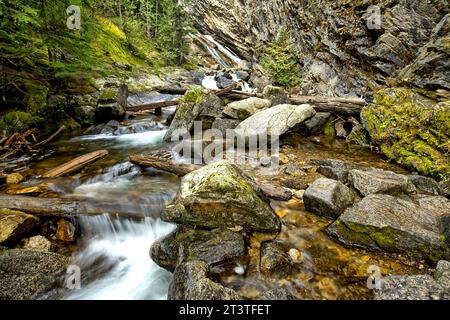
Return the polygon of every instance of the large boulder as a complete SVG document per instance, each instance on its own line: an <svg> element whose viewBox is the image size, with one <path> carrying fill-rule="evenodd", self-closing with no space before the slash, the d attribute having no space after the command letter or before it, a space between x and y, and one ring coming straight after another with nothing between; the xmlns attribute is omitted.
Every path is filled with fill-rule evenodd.
<svg viewBox="0 0 450 320"><path fill-rule="evenodd" d="M282 104L289 104L290 102L289 96L287 92L282 88L269 85L264 88L263 93L263 97L266 99L271 101L273 106L279 105Z"/></svg>
<svg viewBox="0 0 450 320"><path fill-rule="evenodd" d="M9 244L20 241L20 240L28 235L33 229L37 227L39 223L39 219L33 216L17 211L6 209L0 209L0 244Z"/></svg>
<svg viewBox="0 0 450 320"><path fill-rule="evenodd" d="M215 282L208 278L208 265L202 261L192 261L190 262L182 263L175 270L173 279L170 285L168 297L169 300L241 300L242 298L233 290L225 287Z"/></svg>
<svg viewBox="0 0 450 320"><path fill-rule="evenodd" d="M251 179L244 175L237 166L227 161L221 161L206 166L183 177L180 190L176 200L168 206L162 216L163 221L174 222L212 229L218 228L242 226L245 230L267 232L279 232L281 224L279 219L254 183Z"/></svg>
<svg viewBox="0 0 450 320"><path fill-rule="evenodd" d="M250 136L263 134L275 135L280 136L314 116L316 112L312 106L307 104L301 105L291 105L285 104L283 105L279 105L257 113L244 121L236 128L235 132L241 136Z"/></svg>
<svg viewBox="0 0 450 320"><path fill-rule="evenodd" d="M448 258L450 253L442 235L442 218L450 213L450 201L442 197L425 197L414 199L405 199L387 195L374 194L368 196L352 207L347 209L343 215L327 229L329 235L346 245L361 247L387 252L407 254L414 257L423 258L433 261Z"/></svg>
<svg viewBox="0 0 450 320"><path fill-rule="evenodd" d="M0 300L28 300L36 298L41 294L47 292L60 284L58 282L59 276L65 273L69 262L69 258L65 256L53 253L25 250L7 250L0 253L0 289Z"/></svg>
<svg viewBox="0 0 450 320"><path fill-rule="evenodd" d="M349 183L365 196L372 194L385 194L398 195L403 193L405 194L411 191L407 176L394 173L394 172L376 169L372 169L366 171L354 169L349 172Z"/></svg>
<svg viewBox="0 0 450 320"><path fill-rule="evenodd" d="M315 116L305 122L302 129L304 129L305 133L310 134L318 134L323 133L326 126L332 116L331 113L327 112L317 112Z"/></svg>
<svg viewBox="0 0 450 320"><path fill-rule="evenodd" d="M242 121L248 118L261 111L271 107L272 103L270 100L257 98L256 97L252 97L247 99L239 101L233 102L227 105L223 111L225 115L234 119L237 119Z"/></svg>
<svg viewBox="0 0 450 320"><path fill-rule="evenodd" d="M331 219L336 219L350 206L356 202L359 198L356 192L340 182L335 180L324 178L320 178L313 183L304 193L303 198L306 210Z"/></svg>
<svg viewBox="0 0 450 320"><path fill-rule="evenodd" d="M115 120L119 121L124 119L127 110L128 88L126 85L121 85L117 90L112 88L105 89L100 95L96 111L95 118L98 123L105 123L111 120Z"/></svg>
<svg viewBox="0 0 450 320"><path fill-rule="evenodd" d="M151 258L160 266L171 272L173 272L179 263L195 260L200 260L205 262L212 267L242 257L246 254L246 247L243 235L227 229L203 230L196 230L192 228L180 226L177 230L164 238L154 243L150 251Z"/></svg>
<svg viewBox="0 0 450 320"><path fill-rule="evenodd" d="M233 119L229 119L217 118L212 124L212 129L221 131L224 138L226 136L228 130L233 130L239 125L241 121L239 120Z"/></svg>
<svg viewBox="0 0 450 320"><path fill-rule="evenodd" d="M380 286L374 289L374 299L377 300L450 300L450 262L442 260L438 264L434 276L428 275L400 276L390 276L380 279Z"/></svg>

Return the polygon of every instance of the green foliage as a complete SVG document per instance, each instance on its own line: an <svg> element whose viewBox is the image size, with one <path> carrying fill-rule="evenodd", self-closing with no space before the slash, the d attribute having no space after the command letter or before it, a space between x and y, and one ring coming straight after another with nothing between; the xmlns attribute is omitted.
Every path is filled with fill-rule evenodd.
<svg viewBox="0 0 450 320"><path fill-rule="evenodd" d="M26 112L18 111L13 111L5 114L5 115L0 121L0 136L8 136L16 132L21 132L25 131L31 127L39 125L43 120L42 118L38 117Z"/></svg>
<svg viewBox="0 0 450 320"><path fill-rule="evenodd" d="M302 72L301 67L295 53L293 44L287 32L283 30L281 30L276 37L267 47L261 57L261 66L273 79L276 84L282 86L291 88L299 85L302 81Z"/></svg>

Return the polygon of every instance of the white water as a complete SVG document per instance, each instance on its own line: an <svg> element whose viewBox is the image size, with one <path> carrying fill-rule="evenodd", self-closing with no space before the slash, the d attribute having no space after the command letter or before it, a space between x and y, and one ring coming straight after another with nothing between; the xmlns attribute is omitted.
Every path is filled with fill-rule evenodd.
<svg viewBox="0 0 450 320"><path fill-rule="evenodd" d="M204 37L209 41L215 45L218 49L221 52L230 59L237 65L239 66L241 64L242 60L234 53L229 49L224 46L218 42L210 35L205 35Z"/></svg>
<svg viewBox="0 0 450 320"><path fill-rule="evenodd" d="M88 135L77 137L71 140L77 142L89 141L104 140L113 140L115 144L113 148L126 148L144 146L155 146L162 143L165 133L166 135L167 130L161 130L159 131L150 131L139 133L119 135L119 136L105 134L95 135Z"/></svg>
<svg viewBox="0 0 450 320"><path fill-rule="evenodd" d="M214 76L205 76L203 80L202 81L202 86L205 88L209 90L219 90L217 83Z"/></svg>

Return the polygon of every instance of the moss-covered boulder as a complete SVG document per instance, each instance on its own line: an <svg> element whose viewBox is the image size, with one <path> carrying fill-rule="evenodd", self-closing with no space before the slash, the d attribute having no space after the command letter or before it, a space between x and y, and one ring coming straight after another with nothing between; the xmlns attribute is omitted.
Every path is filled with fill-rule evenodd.
<svg viewBox="0 0 450 320"><path fill-rule="evenodd" d="M366 248L385 252L406 254L418 258L424 258L429 261L436 262L441 259L449 258L450 253L448 246L445 242L445 237L442 233L442 217L450 213L450 201L443 197L422 197L414 199L400 198L389 195L369 195L356 205L346 210L340 218L327 229L328 235L346 245Z"/></svg>
<svg viewBox="0 0 450 320"><path fill-rule="evenodd" d="M162 216L165 221L191 225L209 229L240 226L249 231L278 232L281 226L280 220L254 184L249 178L245 176L237 166L227 161L220 161L204 167L187 175L182 179L180 191L176 200L168 206Z"/></svg>
<svg viewBox="0 0 450 320"><path fill-rule="evenodd" d="M375 103L363 109L361 116L365 127L368 131L374 143L380 146L382 151L385 155L399 163L426 175L431 175L440 179L448 178L450 171L450 102L438 102L405 88L379 90L375 95Z"/></svg>

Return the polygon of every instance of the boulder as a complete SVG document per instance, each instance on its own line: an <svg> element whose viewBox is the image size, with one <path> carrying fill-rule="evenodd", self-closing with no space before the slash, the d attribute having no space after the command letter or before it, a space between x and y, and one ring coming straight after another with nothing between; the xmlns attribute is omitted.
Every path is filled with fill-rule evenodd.
<svg viewBox="0 0 450 320"><path fill-rule="evenodd" d="M319 167L317 172L323 175L328 178L332 179L337 180L345 184L349 183L348 182L348 176L350 171L354 169L361 169L361 166L354 163L347 162L340 160L330 159L325 160L318 160Z"/></svg>
<svg viewBox="0 0 450 320"><path fill-rule="evenodd" d="M356 192L352 190L342 183L338 181L325 178L320 178L313 183L304 193L303 198L306 210L328 218L335 219L339 217L345 210L347 208L356 202L359 198Z"/></svg>
<svg viewBox="0 0 450 320"><path fill-rule="evenodd" d="M179 265L175 270L172 282L170 283L168 298L170 300L241 300L242 298L233 290L225 287L215 282L208 278L208 266L205 262L199 261L190 261Z"/></svg>
<svg viewBox="0 0 450 320"><path fill-rule="evenodd" d="M94 107L90 106L79 106L74 109L74 114L75 120L76 120L82 123L90 124L95 122L95 118L96 110Z"/></svg>
<svg viewBox="0 0 450 320"><path fill-rule="evenodd" d="M204 230L198 230L188 227L180 226L177 230L164 238L154 243L150 251L151 258L160 266L173 273L178 264L189 261L198 260L206 262L211 267L245 256L246 252L245 242L242 234L226 229Z"/></svg>
<svg viewBox="0 0 450 320"><path fill-rule="evenodd" d="M222 132L223 137L226 137L227 131L228 130L233 130L240 124L240 120L231 119L227 119L217 118L212 124L212 129L218 130Z"/></svg>
<svg viewBox="0 0 450 320"><path fill-rule="evenodd" d="M69 262L69 258L65 256L53 253L25 250L7 250L0 253L0 289L0 300L29 300L37 298L40 295L58 286L59 276L65 273Z"/></svg>
<svg viewBox="0 0 450 320"><path fill-rule="evenodd" d="M390 276L380 279L380 287L374 290L374 299L377 300L450 300L450 262L446 261L440 261L437 266L434 276L428 275L400 276Z"/></svg>
<svg viewBox="0 0 450 320"><path fill-rule="evenodd" d="M387 195L374 194L366 197L360 202L347 210L340 216L338 220L328 227L327 231L330 236L346 245L360 247L387 252L405 254L419 258L424 258L430 261L436 261L447 258L450 253L447 246L443 240L442 231L442 218L450 213L450 201L442 197L432 197L416 199L405 199Z"/></svg>
<svg viewBox="0 0 450 320"><path fill-rule="evenodd" d="M240 70L235 73L236 74L236 78L239 80L248 81L250 78L250 73L246 71Z"/></svg>
<svg viewBox="0 0 450 320"><path fill-rule="evenodd" d="M282 105L279 105L257 113L244 121L235 129L236 133L241 136L250 136L262 134L275 135L280 136L297 126L302 124L305 121L313 117L316 113L313 107L307 104L301 105L291 105L286 104Z"/></svg>
<svg viewBox="0 0 450 320"><path fill-rule="evenodd" d="M103 91L100 95L97 108L95 117L97 122L102 123L107 122L111 120L122 120L125 116L127 108L128 88L126 85L121 85L117 90L110 88Z"/></svg>
<svg viewBox="0 0 450 320"><path fill-rule="evenodd" d="M44 252L48 252L52 251L53 247L52 243L49 240L42 236L35 236L24 240L22 245L22 249L38 251Z"/></svg>
<svg viewBox="0 0 450 320"><path fill-rule="evenodd" d="M266 99L271 101L273 106L279 105L282 104L289 104L290 102L289 96L287 92L282 88L269 85L264 88L263 93L263 97Z"/></svg>
<svg viewBox="0 0 450 320"><path fill-rule="evenodd" d="M331 113L325 112L317 112L314 117L308 120L303 124L304 130L306 134L313 134L311 135L323 133L326 125L331 117Z"/></svg>
<svg viewBox="0 0 450 320"><path fill-rule="evenodd" d="M441 193L439 184L433 179L431 178L418 175L408 175L408 180L410 184L414 185L415 189L420 193L424 193L432 195L440 195L440 192Z"/></svg>
<svg viewBox="0 0 450 320"><path fill-rule="evenodd" d="M6 209L0 209L0 244L9 244L20 241L20 240L28 235L37 227L39 223L39 219L33 216L17 211Z"/></svg>
<svg viewBox="0 0 450 320"><path fill-rule="evenodd" d="M166 221L192 225L197 227L213 229L217 228L242 226L245 230L267 232L279 232L281 224L280 220L263 196L261 192L251 179L244 175L237 166L227 161L220 161L204 167L187 175L182 178L180 191L174 202L168 205L161 218Z"/></svg>
<svg viewBox="0 0 450 320"><path fill-rule="evenodd" d="M372 194L389 194L394 195L405 194L410 191L410 186L407 176L394 173L394 172L376 169L371 169L366 171L354 169L349 172L349 180L350 184L365 196Z"/></svg>
<svg viewBox="0 0 450 320"><path fill-rule="evenodd" d="M250 98L230 103L224 108L223 112L226 116L243 121L244 120L263 110L270 108L272 104L270 100L257 98L255 97Z"/></svg>

